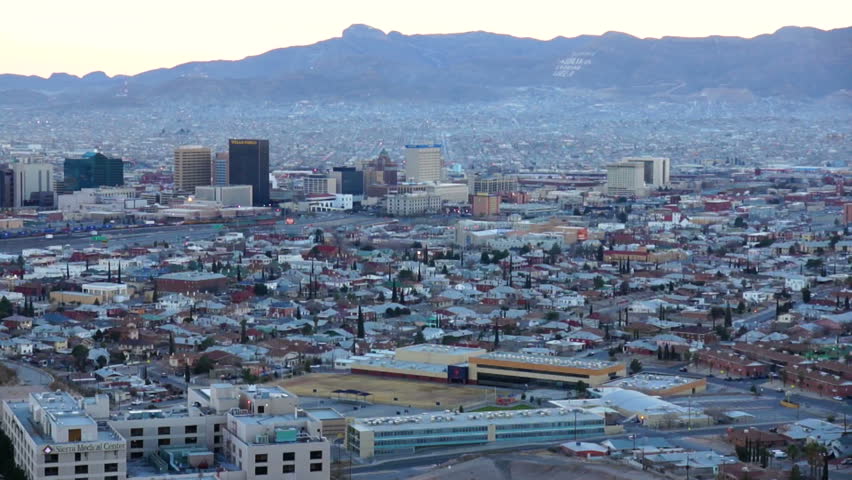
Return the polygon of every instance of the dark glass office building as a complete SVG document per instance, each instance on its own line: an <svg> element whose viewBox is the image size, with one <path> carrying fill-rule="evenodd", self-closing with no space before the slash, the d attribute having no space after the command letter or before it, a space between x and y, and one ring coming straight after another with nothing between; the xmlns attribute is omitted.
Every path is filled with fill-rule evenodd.
<svg viewBox="0 0 852 480"><path fill-rule="evenodd" d="M124 165L122 160L118 158L110 158L100 153L87 153L81 158L74 159L66 158L64 164L64 192L70 192L77 191L83 188L95 188L105 186L124 186Z"/></svg>
<svg viewBox="0 0 852 480"><path fill-rule="evenodd" d="M230 185L252 185L253 206L264 206L270 204L269 163L269 140L243 139L230 139L229 144L228 177Z"/></svg>
<svg viewBox="0 0 852 480"><path fill-rule="evenodd" d="M341 194L364 195L364 173L353 167L334 167L332 172L336 172L340 179L340 187L339 189Z"/></svg>

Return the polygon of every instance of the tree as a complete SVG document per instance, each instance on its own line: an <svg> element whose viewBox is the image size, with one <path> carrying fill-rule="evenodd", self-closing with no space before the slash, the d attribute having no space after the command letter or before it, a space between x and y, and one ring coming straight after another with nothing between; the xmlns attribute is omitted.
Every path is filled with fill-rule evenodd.
<svg viewBox="0 0 852 480"><path fill-rule="evenodd" d="M557 258L562 252L561 248L559 246L556 242L554 242L548 252L551 264L555 263Z"/></svg>
<svg viewBox="0 0 852 480"><path fill-rule="evenodd" d="M244 344L248 343L247 328L247 319L243 318L240 323L240 341L243 345Z"/></svg>
<svg viewBox="0 0 852 480"><path fill-rule="evenodd" d="M605 285L604 279L600 276L596 276L593 281L594 283L594 288L597 290L603 289Z"/></svg>
<svg viewBox="0 0 852 480"><path fill-rule="evenodd" d="M623 280L625 281L622 281L619 287L620 295L624 296L628 294L630 290L630 288L629 284L627 280Z"/></svg>
<svg viewBox="0 0 852 480"><path fill-rule="evenodd" d="M738 216L735 220L733 224L734 228L745 228L747 225L744 219L743 218Z"/></svg>
<svg viewBox="0 0 852 480"><path fill-rule="evenodd" d="M364 319L362 309L362 308L359 304L358 310L357 325L357 337L360 339L365 339Z"/></svg>
<svg viewBox="0 0 852 480"><path fill-rule="evenodd" d="M12 315L13 307L11 303L4 295L0 300L0 316L5 317Z"/></svg>
<svg viewBox="0 0 852 480"><path fill-rule="evenodd" d="M200 351L204 351L209 348L216 345L216 341L212 337L208 337L199 344L198 345L198 350Z"/></svg>
<svg viewBox="0 0 852 480"><path fill-rule="evenodd" d="M206 374L210 372L214 367L215 363L210 357L206 355L202 355L198 360L194 366L193 373L198 374Z"/></svg>
<svg viewBox="0 0 852 480"><path fill-rule="evenodd" d="M551 321L555 321L559 320L559 313L555 311L550 311L546 313L545 318L546 320Z"/></svg>
<svg viewBox="0 0 852 480"><path fill-rule="evenodd" d="M422 330L418 330L415 336L414 343L417 344L422 344L426 342L425 338L423 334Z"/></svg>
<svg viewBox="0 0 852 480"><path fill-rule="evenodd" d="M103 355L99 355L97 359L97 363L99 368L103 368L107 365L108 361L107 357Z"/></svg>
<svg viewBox="0 0 852 480"><path fill-rule="evenodd" d="M268 293L268 288L265 284L261 283L256 283L254 286L254 294L257 296L266 296Z"/></svg>
<svg viewBox="0 0 852 480"><path fill-rule="evenodd" d="M629 366L631 374L636 374L640 372L641 372L643 367L641 362L637 359L632 359Z"/></svg>
<svg viewBox="0 0 852 480"><path fill-rule="evenodd" d="M185 381L187 384L189 383L191 378L191 374L190 367L188 363L185 364L184 373L184 377Z"/></svg>
<svg viewBox="0 0 852 480"><path fill-rule="evenodd" d="M792 467L789 478L789 480L803 480L802 474L800 468L796 463Z"/></svg>
<svg viewBox="0 0 852 480"><path fill-rule="evenodd" d="M175 341L173 332L169 332L169 355L174 355L175 353Z"/></svg>
<svg viewBox="0 0 852 480"><path fill-rule="evenodd" d="M480 259L480 263L483 264L488 264L492 261L491 260L487 252L483 251L481 254Z"/></svg>
<svg viewBox="0 0 852 480"><path fill-rule="evenodd" d="M588 389L588 385L584 382L581 380L576 383L575 387L578 396L583 397L587 394Z"/></svg>
<svg viewBox="0 0 852 480"><path fill-rule="evenodd" d="M724 317L724 326L730 328L732 325L732 312L731 308L729 304L727 304L726 307Z"/></svg>
<svg viewBox="0 0 852 480"><path fill-rule="evenodd" d="M810 303L811 299L811 293L808 287L804 287L801 291L802 301L805 303Z"/></svg>
<svg viewBox="0 0 852 480"><path fill-rule="evenodd" d="M71 354L75 361L78 370L83 371L85 370L85 365L88 358L89 350L85 345L79 344L73 348Z"/></svg>
<svg viewBox="0 0 852 480"><path fill-rule="evenodd" d="M799 447L795 444L791 444L787 447L786 452L791 461L795 463L798 458L799 458L800 454Z"/></svg>

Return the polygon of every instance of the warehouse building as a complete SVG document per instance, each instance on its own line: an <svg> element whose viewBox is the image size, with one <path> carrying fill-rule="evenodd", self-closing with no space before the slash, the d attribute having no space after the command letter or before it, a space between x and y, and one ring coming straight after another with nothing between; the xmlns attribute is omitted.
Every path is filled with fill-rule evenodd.
<svg viewBox="0 0 852 480"><path fill-rule="evenodd" d="M347 446L353 454L363 459L387 455L414 454L427 449L458 447L494 443L524 443L557 441L605 434L605 425L603 417L578 409L555 408L529 410L473 413L430 412L411 416L354 419L347 429Z"/></svg>

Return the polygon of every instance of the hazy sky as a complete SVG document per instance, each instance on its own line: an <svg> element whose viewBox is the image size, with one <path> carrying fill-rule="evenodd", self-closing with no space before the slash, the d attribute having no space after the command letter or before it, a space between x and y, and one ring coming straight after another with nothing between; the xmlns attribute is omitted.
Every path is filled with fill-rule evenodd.
<svg viewBox="0 0 852 480"><path fill-rule="evenodd" d="M167 67L194 60L237 59L285 46L309 44L338 35L349 25L360 22L384 30L406 33L449 33L480 30L544 39L619 31L641 37L731 35L750 37L772 32L785 25L810 26L825 29L852 26L852 0L401 0L4 0L0 25L0 73L36 74L46 76L53 72L66 72L80 75L101 69L109 74L132 74L159 67Z"/></svg>

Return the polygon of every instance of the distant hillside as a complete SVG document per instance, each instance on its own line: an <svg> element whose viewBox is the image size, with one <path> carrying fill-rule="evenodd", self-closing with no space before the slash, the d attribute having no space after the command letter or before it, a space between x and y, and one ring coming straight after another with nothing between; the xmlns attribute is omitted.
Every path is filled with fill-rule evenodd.
<svg viewBox="0 0 852 480"><path fill-rule="evenodd" d="M281 48L237 61L193 62L166 69L158 69L131 76L108 77L99 71L80 78L62 73L46 78L0 74L0 104L42 104L55 97L67 102L124 98L134 103L160 99L176 99L218 101L230 99L284 100L319 97L358 100L381 99L433 99L462 101L499 97L509 89L546 86L597 89L625 95L719 95L728 92L749 96L823 97L852 86L852 28L824 31L811 28L785 27L774 33L749 39L730 37L640 39L614 31L600 36L561 37L545 41L481 32L441 35L403 35L395 31L388 34L364 25L353 25L340 36L308 46Z"/></svg>

